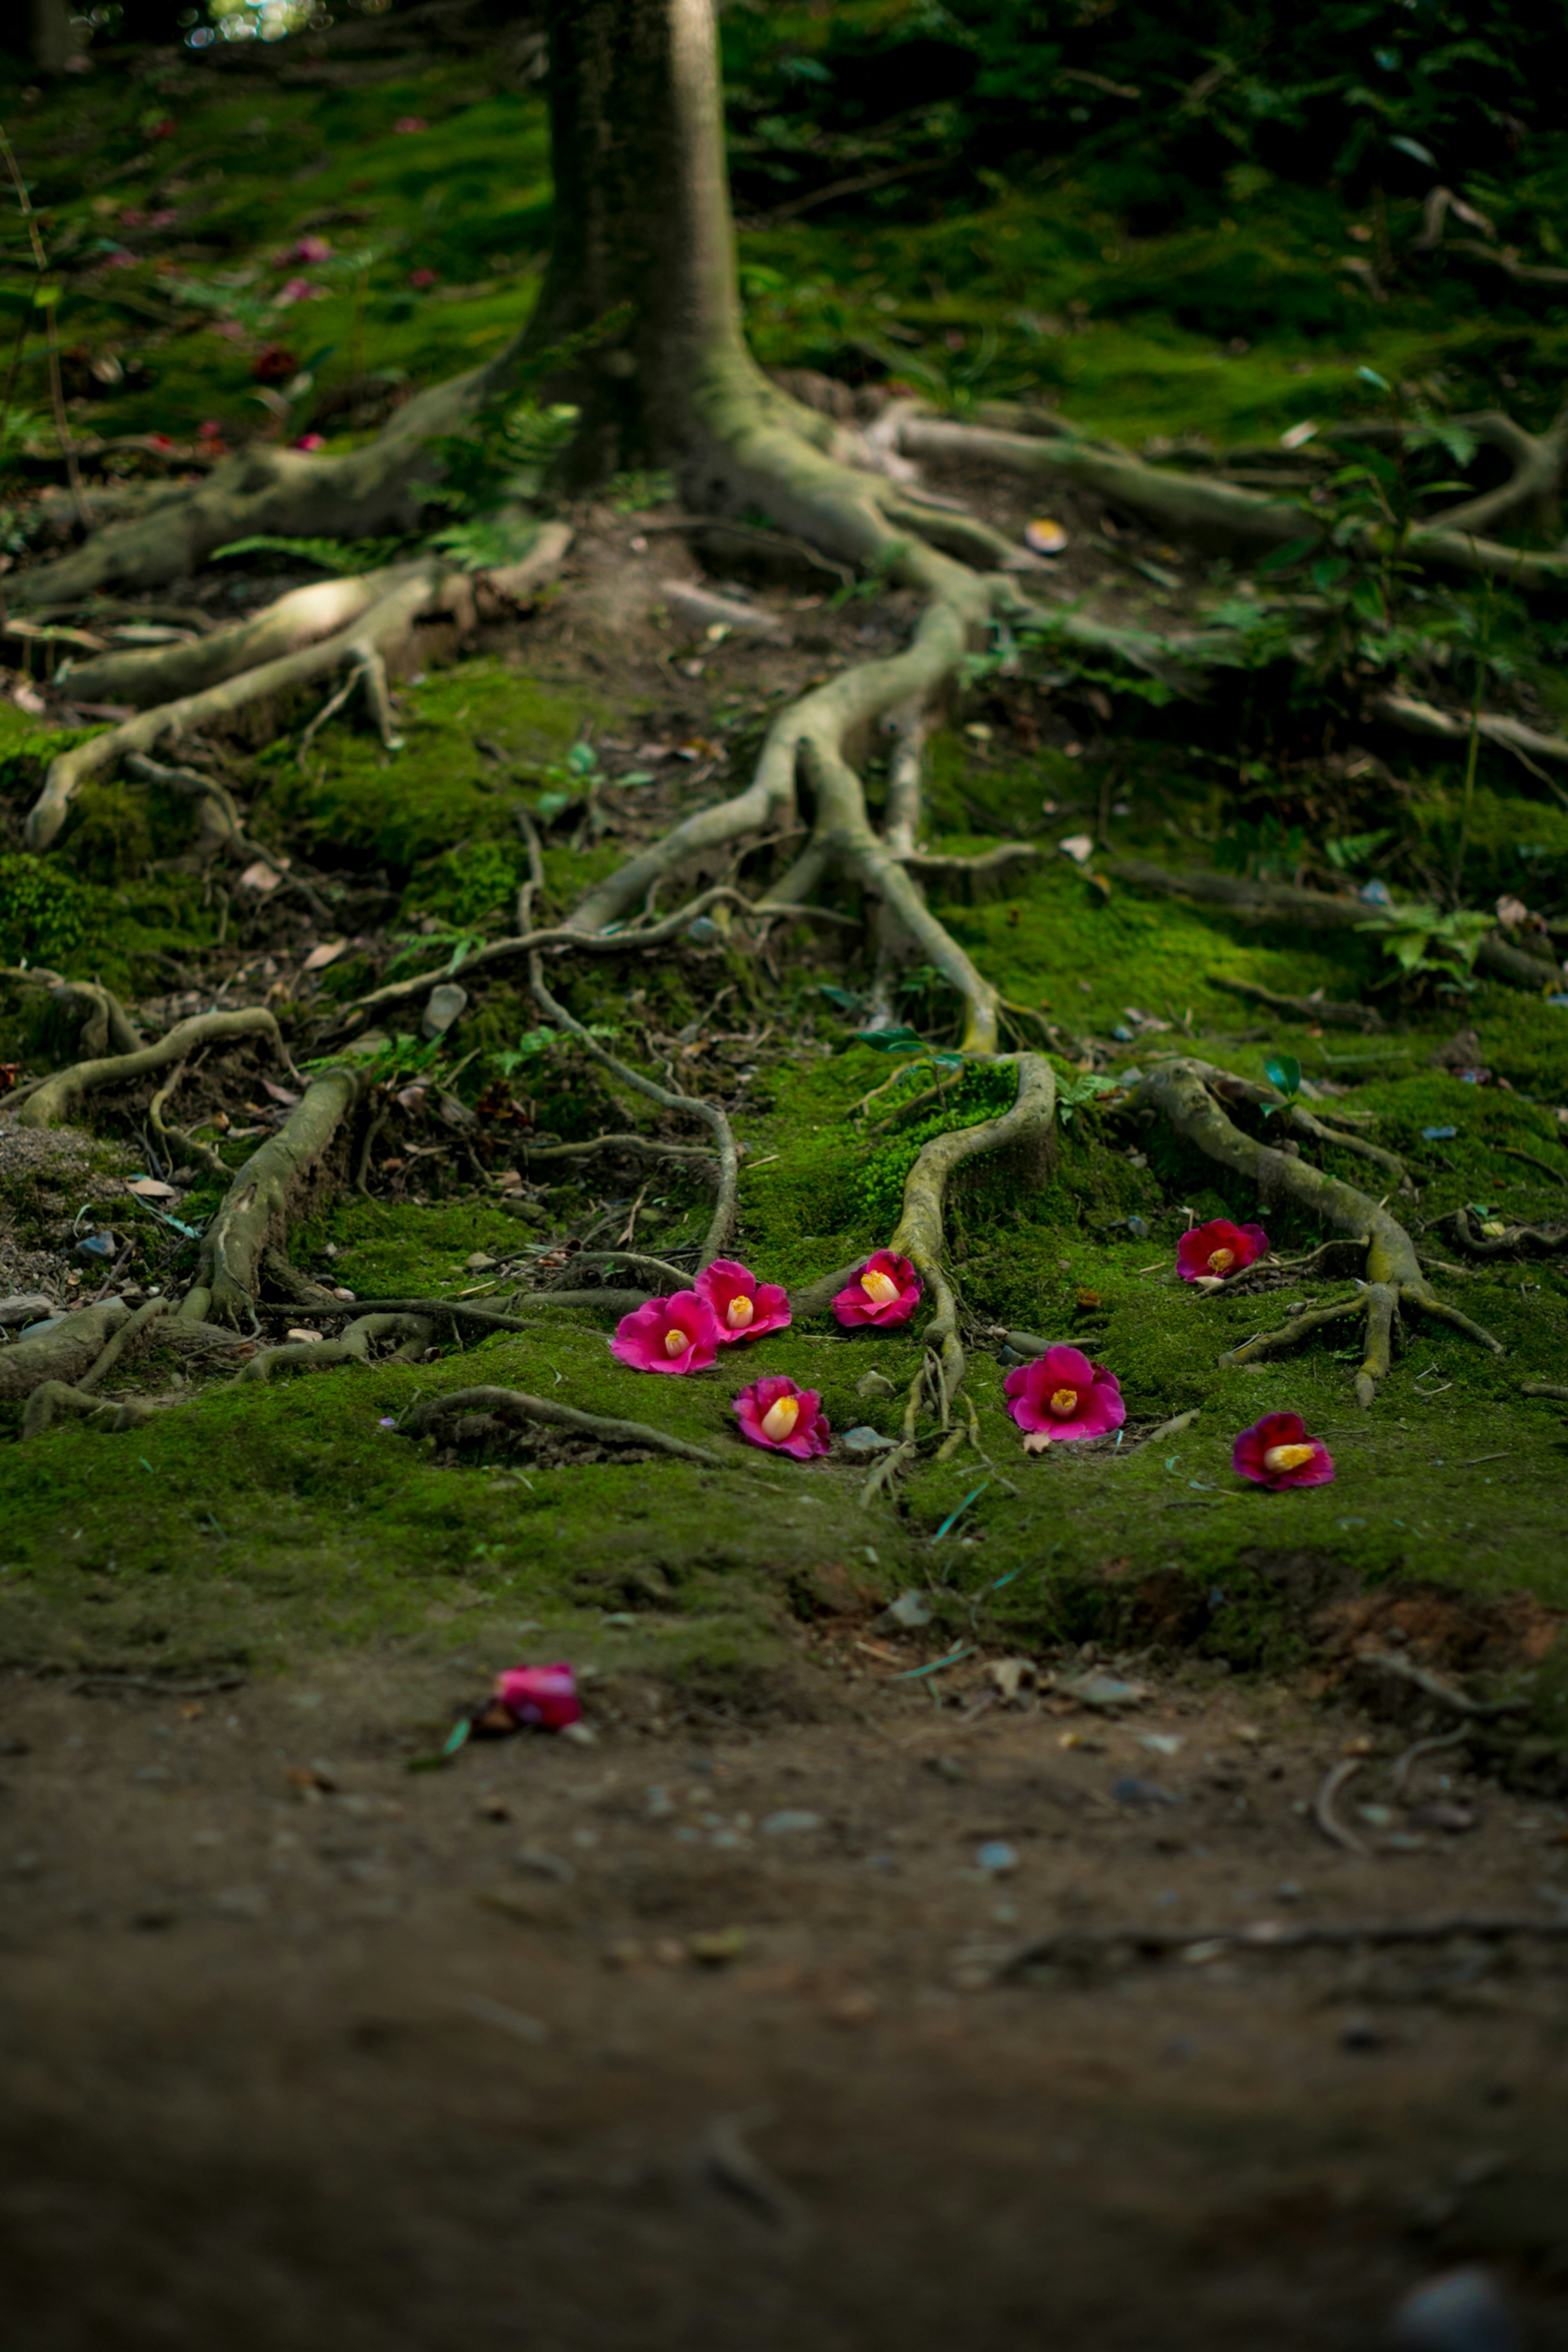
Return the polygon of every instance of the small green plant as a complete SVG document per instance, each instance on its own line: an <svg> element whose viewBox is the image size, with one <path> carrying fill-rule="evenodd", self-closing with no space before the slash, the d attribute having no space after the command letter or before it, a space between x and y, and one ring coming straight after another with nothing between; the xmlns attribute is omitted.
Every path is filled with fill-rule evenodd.
<svg viewBox="0 0 1568 2352"><path fill-rule="evenodd" d="M1406 978L1436 974L1438 993L1471 992L1474 983L1469 977L1481 940L1495 927L1491 915L1462 908L1443 915L1429 906L1409 905L1384 910L1355 928L1381 939L1385 952L1393 957Z"/></svg>
<svg viewBox="0 0 1568 2352"><path fill-rule="evenodd" d="M290 538L258 533L225 545L214 551L214 561L267 552L277 553L317 566L330 573L352 576L369 572L389 562L404 542L395 538L346 541L332 539Z"/></svg>
<svg viewBox="0 0 1568 2352"><path fill-rule="evenodd" d="M1092 1103L1103 1095L1117 1091L1120 1082L1094 1072L1076 1072L1070 1078L1058 1076L1056 1092L1058 1120L1063 1126L1070 1125L1077 1110Z"/></svg>
<svg viewBox="0 0 1568 2352"><path fill-rule="evenodd" d="M1301 1067L1298 1059L1291 1055L1266 1057L1264 1064L1265 1073L1283 1098L1281 1102L1264 1106L1264 1118L1268 1119L1281 1111L1290 1109L1300 1097L1302 1078Z"/></svg>
<svg viewBox="0 0 1568 2352"><path fill-rule="evenodd" d="M61 868L18 851L0 857L0 961L11 965L39 964L53 967L67 963L93 929L93 897L89 888Z"/></svg>

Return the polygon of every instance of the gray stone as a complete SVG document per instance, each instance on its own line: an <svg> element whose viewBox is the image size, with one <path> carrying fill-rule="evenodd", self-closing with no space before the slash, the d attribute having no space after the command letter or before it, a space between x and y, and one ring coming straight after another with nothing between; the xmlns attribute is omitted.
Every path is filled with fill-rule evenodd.
<svg viewBox="0 0 1568 2352"><path fill-rule="evenodd" d="M427 1001L422 1021L422 1034L428 1042L446 1035L468 1005L467 991L455 983L446 982L433 989Z"/></svg>
<svg viewBox="0 0 1568 2352"><path fill-rule="evenodd" d="M0 1328L15 1328L38 1320L52 1318L55 1313L54 1302L43 1293L12 1294L0 1299Z"/></svg>

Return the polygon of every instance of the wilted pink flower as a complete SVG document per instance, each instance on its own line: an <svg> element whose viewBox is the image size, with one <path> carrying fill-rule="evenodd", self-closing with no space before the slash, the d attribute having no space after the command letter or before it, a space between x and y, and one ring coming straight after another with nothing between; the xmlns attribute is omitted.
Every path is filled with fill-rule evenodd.
<svg viewBox="0 0 1568 2352"><path fill-rule="evenodd" d="M209 418L202 421L196 428L196 436L200 441L208 442L221 441L224 435L224 428L220 421Z"/></svg>
<svg viewBox="0 0 1568 2352"><path fill-rule="evenodd" d="M1052 1442L1082 1440L1107 1433L1123 1424L1127 1415L1116 1377L1072 1347L1059 1345L1008 1373L1004 1386L1012 1419L1028 1433L1042 1433Z"/></svg>
<svg viewBox="0 0 1568 2352"><path fill-rule="evenodd" d="M922 1296L923 1286L910 1260L884 1249L874 1254L852 1282L832 1299L833 1311L840 1323L850 1328L866 1325L886 1328L908 1321Z"/></svg>
<svg viewBox="0 0 1568 2352"><path fill-rule="evenodd" d="M299 301L323 298L329 290L299 277L292 277L287 280L273 299L273 307L285 307Z"/></svg>
<svg viewBox="0 0 1568 2352"><path fill-rule="evenodd" d="M422 132L428 129L428 123L424 119L412 116L404 116L395 120L392 126L394 132L406 134Z"/></svg>
<svg viewBox="0 0 1568 2352"><path fill-rule="evenodd" d="M318 433L308 433L293 442L292 446L301 452L313 453L325 446L325 436Z"/></svg>
<svg viewBox="0 0 1568 2352"><path fill-rule="evenodd" d="M438 273L431 268L422 267L409 272L407 281L410 286L419 290L423 290L438 283Z"/></svg>
<svg viewBox="0 0 1568 2352"><path fill-rule="evenodd" d="M1177 1243L1177 1271L1184 1280L1225 1279L1246 1269L1269 1252L1270 1244L1266 1233L1258 1225L1239 1226L1222 1218L1188 1231Z"/></svg>
<svg viewBox="0 0 1568 2352"><path fill-rule="evenodd" d="M307 235L298 239L289 250L287 258L302 263L314 264L322 262L330 257L332 248L329 242L318 236Z"/></svg>
<svg viewBox="0 0 1568 2352"><path fill-rule="evenodd" d="M1332 1457L1322 1442L1308 1437L1301 1416L1292 1412L1268 1414L1236 1438L1232 1459L1233 1470L1249 1481L1272 1488L1318 1486L1331 1482L1335 1474Z"/></svg>
<svg viewBox="0 0 1568 2352"><path fill-rule="evenodd" d="M751 1384L734 1400L733 1408L745 1439L768 1450L784 1452L802 1461L829 1452L831 1431L817 1391L800 1389L786 1376L768 1376Z"/></svg>
<svg viewBox="0 0 1568 2352"><path fill-rule="evenodd" d="M493 1686L494 1698L519 1723L556 1731L580 1719L582 1711L577 1691L574 1669L569 1663L517 1667L498 1673Z"/></svg>
<svg viewBox="0 0 1568 2352"><path fill-rule="evenodd" d="M653 1299L622 1318L611 1343L612 1354L631 1367L648 1371L686 1373L713 1366L723 1335L713 1307L693 1289Z"/></svg>
<svg viewBox="0 0 1568 2352"><path fill-rule="evenodd" d="M792 1320L787 1293L779 1285L759 1284L748 1268L735 1261L716 1259L695 1278L695 1290L713 1308L720 1328L720 1339L727 1343L758 1337L767 1332L787 1328Z"/></svg>

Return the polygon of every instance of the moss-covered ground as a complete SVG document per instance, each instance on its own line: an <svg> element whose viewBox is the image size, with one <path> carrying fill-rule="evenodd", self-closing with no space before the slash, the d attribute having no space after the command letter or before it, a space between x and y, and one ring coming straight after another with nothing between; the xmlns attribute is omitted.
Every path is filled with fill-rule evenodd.
<svg viewBox="0 0 1568 2352"><path fill-rule="evenodd" d="M1568 1292L1555 1261L1522 1258L1436 1276L1506 1348L1495 1360L1442 1326L1414 1324L1379 1406L1354 1411L1351 1338L1258 1370L1219 1370L1217 1357L1305 1291L1205 1299L1173 1278L1174 1244L1190 1218L1257 1212L1204 1160L1088 1103L1063 1122L1047 1181L982 1165L955 1198L950 1220L982 1443L861 1510L862 1462L801 1469L745 1454L727 1407L742 1377L784 1369L820 1390L834 1427L896 1428L897 1398L859 1392L873 1369L902 1391L918 1364L912 1337L844 1339L825 1318L688 1381L640 1377L610 1359L605 1318L563 1316L427 1363L209 1390L123 1437L68 1426L0 1451L5 1654L62 1664L277 1665L321 1645L392 1643L495 1660L527 1641L599 1658L758 1655L776 1641L793 1578L836 1561L887 1589L928 1584L955 1641L983 1626L1020 1643L1105 1622L1109 1593L1173 1566L1201 1601L1202 1640L1241 1663L1280 1654L1279 1563L1294 1554L1566 1604L1563 1412L1519 1383L1563 1379ZM538 90L487 88L471 61L438 62L369 87L237 89L166 54L9 109L66 284L59 311L80 426L237 442L271 425L257 385L288 390L286 432L352 436L373 422L334 393L434 379L494 349L527 313L549 236L545 120ZM1023 831L1047 852L1000 897L941 908L955 934L1012 1001L1051 1022L1063 1079L1086 1039L1113 1070L1180 1044L1255 1077L1281 1053L1333 1087L1413 1169L1424 1226L1469 1203L1520 1223L1562 1215L1568 1008L1486 980L1448 995L1400 990L1376 940L1264 929L1086 877L1051 846L1097 812L1113 849L1172 861L1257 853L1262 808L1305 831L1303 856L1379 821L1390 772L1310 813L1282 771L1223 763L1213 715L1116 704L1127 730L1032 748L999 683L984 684L933 748L932 845L962 853ZM993 392L1052 397L1080 422L1131 441L1198 429L1219 446L1381 405L1375 380L1453 406L1511 384L1527 423L1561 372L1562 313L1508 292L1481 321L1457 281L1411 275L1381 303L1337 263L1362 251L1360 201L1269 182L1154 234L1091 171L977 187L939 218L886 209L742 230L749 329L765 362L876 376L900 364L963 415ZM371 970L369 931L444 940L504 930L526 862L512 801L547 811L574 742L641 739L665 685L632 684L553 644L549 664L496 650L409 682L394 761L350 719L326 731L306 774L288 746L240 748L253 825L338 877L348 947L316 1000L350 996ZM799 1283L887 1239L914 1139L854 1114L894 1066L853 1036L863 971L800 932L774 975L717 944L570 975L570 1003L648 1061L727 990L723 1025L753 1040L734 1117L747 1150L736 1250L767 1277ZM0 961L54 963L147 997L186 983L228 920L202 876L182 868L189 807L117 782L86 792L54 859L0 856ZM1403 873L1463 874L1467 899L1561 903L1568 822L1554 793L1486 752L1467 807L1454 767L1405 757L1396 778ZM453 1160L450 1186L319 1206L291 1249L367 1296L432 1296L486 1286L470 1256L515 1257L521 1232ZM514 1385L660 1424L727 1453L727 1465L440 1462L390 1426L421 1397L478 1381ZM1011 1326L1080 1343L1120 1377L1134 1433L1197 1408L1174 1442L1020 1454L989 1332ZM432 1069L471 1104L503 1081L566 1136L642 1116L571 1056L541 1043L521 991L508 982L482 995ZM1332 1487L1275 1496L1232 1478L1234 1433L1275 1407L1297 1407L1336 1454ZM1345 998L1375 987L1392 1024L1379 1039L1256 1013L1223 981ZM57 735L0 700L0 766L10 839ZM622 853L568 818L547 835L549 902L561 908ZM37 352L24 349L26 470L4 527L22 550L49 468ZM745 758L770 696L682 693L685 725ZM663 1175L642 1206L641 1242L674 1249L700 1234L706 1196ZM1553 621L1493 616L1550 708ZM581 1234L613 1188L591 1173L549 1192L548 1230ZM36 1001L7 993L5 1056L47 1049ZM1430 1066L1459 1026L1479 1031L1484 1084ZM779 31L805 57L826 37L817 11ZM1379 236L1408 236L1416 192L1393 197ZM905 1013L939 1039L946 1013L914 988ZM685 788L664 769L647 807L667 818ZM749 16L732 11L745 73L760 74ZM1317 1234L1270 1219L1280 1249L1304 1252ZM193 1245L164 1233L162 1265L177 1276Z"/></svg>

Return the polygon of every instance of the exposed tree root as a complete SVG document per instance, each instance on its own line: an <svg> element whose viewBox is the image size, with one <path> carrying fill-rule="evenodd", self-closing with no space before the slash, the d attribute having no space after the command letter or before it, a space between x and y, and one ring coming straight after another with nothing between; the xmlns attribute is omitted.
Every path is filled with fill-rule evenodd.
<svg viewBox="0 0 1568 2352"><path fill-rule="evenodd" d="M1469 1255L1481 1260L1519 1255L1521 1251L1539 1255L1561 1255L1568 1252L1568 1229L1511 1223L1500 1235L1490 1235L1478 1229L1466 1207L1459 1207L1446 1222L1458 1245Z"/></svg>
<svg viewBox="0 0 1568 2352"><path fill-rule="evenodd" d="M515 1427L534 1423L560 1428L609 1443L653 1448L711 1469L729 1466L722 1457L651 1425L593 1414L512 1390L485 1386L452 1391L420 1405L398 1424L402 1434L416 1437L429 1433L441 1424L465 1414L486 1415Z"/></svg>
<svg viewBox="0 0 1568 2352"><path fill-rule="evenodd" d="M117 1297L73 1311L49 1328L0 1349L0 1402L20 1402L46 1381L75 1385L98 1361L109 1341L130 1318L131 1310Z"/></svg>
<svg viewBox="0 0 1568 2352"><path fill-rule="evenodd" d="M1279 921L1314 930L1357 930L1375 927L1376 911L1358 898L1233 877L1203 868L1169 869L1144 859L1122 858L1105 861L1109 874L1139 888L1227 908L1242 919L1258 923ZM1514 947L1499 930L1480 939L1475 963L1514 984L1531 988L1562 987L1563 975L1558 967Z"/></svg>
<svg viewBox="0 0 1568 2352"><path fill-rule="evenodd" d="M54 1379L42 1383L28 1396L21 1433L23 1441L41 1435L61 1417L93 1418L108 1432L120 1433L142 1424L158 1408L149 1401L139 1398L108 1399Z"/></svg>
<svg viewBox="0 0 1568 2352"><path fill-rule="evenodd" d="M587 932L576 924L551 927L486 943L458 961L382 987L355 1001L349 1010L350 1034L443 983L461 982L548 949L567 949L593 953L638 953L683 940L694 921L715 907L734 907L745 918L767 924L775 920L813 922L828 928L862 930L859 921L831 909L768 900L755 901L735 887L721 884L706 890L660 919L599 933Z"/></svg>
<svg viewBox="0 0 1568 2352"><path fill-rule="evenodd" d="M1287 1105L1274 1088L1204 1066L1211 1089L1223 1099L1246 1102L1279 1113L1283 1105L1283 1125L1296 1133L1372 1161L1406 1190L1410 1189L1405 1164L1396 1155L1328 1123L1297 1100Z"/></svg>
<svg viewBox="0 0 1568 2352"><path fill-rule="evenodd" d="M400 1314L373 1313L358 1315L338 1339L283 1344L261 1350L245 1363L236 1376L238 1381L267 1381L275 1370L315 1372L350 1362L369 1363L372 1347L391 1339L400 1343L391 1350L391 1360L411 1360L431 1345L433 1325L423 1318Z"/></svg>
<svg viewBox="0 0 1568 2352"><path fill-rule="evenodd" d="M1541 760L1554 765L1568 765L1568 738L1548 735L1506 716L1481 711L1473 718L1448 711L1405 693L1391 692L1368 698L1366 714L1411 735L1448 744L1457 751L1467 750L1473 731L1480 740L1519 754L1527 766Z"/></svg>
<svg viewBox="0 0 1568 2352"><path fill-rule="evenodd" d="M1181 1136L1209 1158L1256 1184L1264 1202L1287 1198L1365 1245L1366 1286L1356 1299L1308 1311L1280 1329L1256 1337L1219 1359L1227 1366L1241 1366L1299 1345L1317 1328L1353 1318L1366 1322L1366 1352L1354 1385L1357 1402L1368 1408L1389 1369L1393 1324L1397 1308L1407 1306L1439 1318L1500 1355L1503 1349L1491 1335L1437 1296L1422 1272L1410 1234L1377 1202L1340 1180L1324 1175L1297 1156L1260 1143L1234 1125L1217 1098L1220 1087L1233 1096L1251 1092L1247 1084L1198 1060L1182 1059L1159 1065L1134 1089L1129 1108L1149 1108L1166 1118Z"/></svg>
<svg viewBox="0 0 1568 2352"><path fill-rule="evenodd" d="M664 1088L608 1053L591 1037L588 1030L559 1003L543 982L538 953L531 960L531 986L541 1011L553 1024L574 1036L590 1056L625 1084L665 1109L681 1112L706 1124L715 1138L718 1173L717 1200L698 1260L698 1270L706 1266L722 1251L733 1223L738 1177L738 1154L727 1117L721 1108L695 1097Z"/></svg>
<svg viewBox="0 0 1568 2352"><path fill-rule="evenodd" d="M1056 1095L1054 1073L1043 1056L1029 1053L998 1058L1017 1068L1019 1094L1011 1108L998 1118L934 1137L924 1145L905 1180L901 1219L888 1246L910 1259L928 1288L935 1311L922 1336L926 1359L909 1393L904 1418L904 1441L913 1439L923 1391L929 1388L943 1430L950 1427L952 1408L965 1376L966 1356L958 1332L958 1306L943 1265L944 1211L946 1190L954 1172L970 1158L1019 1145L1033 1146L1038 1159L1034 1181L1042 1180L1053 1139Z"/></svg>
<svg viewBox="0 0 1568 2352"><path fill-rule="evenodd" d="M231 1012L202 1013L178 1023L159 1041L120 1055L77 1063L16 1093L23 1097L12 1116L19 1128L45 1128L67 1120L86 1094L105 1087L124 1083L182 1060L200 1045L247 1036L267 1035L282 1054L282 1042L273 1014L259 1007Z"/></svg>
<svg viewBox="0 0 1568 2352"><path fill-rule="evenodd" d="M68 980L40 966L0 969L0 980L19 987L46 989L56 1003L83 1017L78 1045L85 1058L104 1058L111 1045L119 1054L134 1054L144 1043L117 998L99 984ZM7 1098L7 1108L16 1106L33 1087L16 1088Z"/></svg>
<svg viewBox="0 0 1568 2352"><path fill-rule="evenodd" d="M293 690L344 667L364 683L372 713L389 748L397 742L386 687L386 650L400 646L420 615L439 605L453 579L436 562L425 562L386 576L377 599L337 634L169 702L159 703L56 756L26 824L26 840L34 852L48 848L65 823L72 798L88 777L105 772L131 752L144 752L227 718L255 701Z"/></svg>
<svg viewBox="0 0 1568 2352"><path fill-rule="evenodd" d="M1259 984L1210 973L1208 984L1304 1022L1349 1028L1367 1034L1385 1032L1386 1024L1376 1008L1357 1003L1281 994Z"/></svg>
<svg viewBox="0 0 1568 2352"><path fill-rule="evenodd" d="M1182 475L1143 463L1113 446L1060 430L1047 436L1001 432L907 414L897 431L896 447L908 457L932 456L988 460L1046 479L1080 484L1158 527L1165 534L1203 544L1260 553L1327 533L1306 507L1238 485ZM1487 538L1448 515L1414 526L1402 542L1401 554L1445 572L1492 577L1522 590L1553 590L1568 583L1568 557L1525 551Z"/></svg>
<svg viewBox="0 0 1568 2352"><path fill-rule="evenodd" d="M257 1149L232 1179L228 1192L204 1234L198 1273L179 1310L183 1320L232 1323L252 1313L258 1264L264 1249L285 1237L290 1192L314 1171L334 1140L340 1124L365 1092L369 1080L365 1069L340 1066L315 1077L283 1128Z"/></svg>

